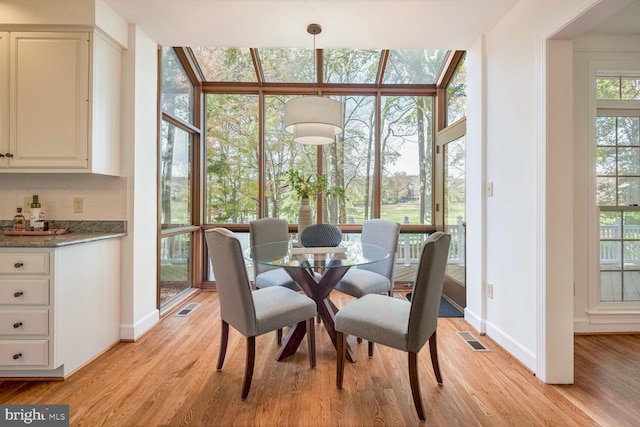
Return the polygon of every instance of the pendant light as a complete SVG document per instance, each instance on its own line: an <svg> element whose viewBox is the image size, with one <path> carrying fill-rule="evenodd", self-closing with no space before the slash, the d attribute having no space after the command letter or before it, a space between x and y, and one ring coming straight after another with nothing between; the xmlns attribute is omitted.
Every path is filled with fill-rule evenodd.
<svg viewBox="0 0 640 427"><path fill-rule="evenodd" d="M321 145L335 142L335 136L343 131L343 110L340 102L327 98L316 96L315 83L317 79L316 60L314 59L314 96L298 97L285 102L285 130L293 135L294 141L302 144ZM315 41L315 36L321 32L321 27L317 24L309 24L306 31L314 36L313 52L315 57L316 52Z"/></svg>

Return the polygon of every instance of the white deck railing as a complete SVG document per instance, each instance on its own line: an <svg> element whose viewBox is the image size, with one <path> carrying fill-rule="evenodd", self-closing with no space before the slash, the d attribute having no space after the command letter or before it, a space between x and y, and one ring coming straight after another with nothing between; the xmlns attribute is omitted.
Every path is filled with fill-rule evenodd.
<svg viewBox="0 0 640 427"><path fill-rule="evenodd" d="M621 265L624 251L624 260L625 264L635 264L640 263L640 225L625 225L623 228L622 223L618 222L613 225L600 225L600 261L601 265ZM624 248L622 242L623 237L625 241Z"/></svg>

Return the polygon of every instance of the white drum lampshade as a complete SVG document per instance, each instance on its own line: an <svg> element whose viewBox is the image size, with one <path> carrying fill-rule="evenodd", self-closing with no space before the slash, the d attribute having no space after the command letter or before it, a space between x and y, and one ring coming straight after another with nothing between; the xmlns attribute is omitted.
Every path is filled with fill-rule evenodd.
<svg viewBox="0 0 640 427"><path fill-rule="evenodd" d="M285 103L285 130L293 135L294 141L302 144L321 145L335 142L335 136L342 132L343 128L343 110L340 102L327 98L315 96L293 98Z"/></svg>

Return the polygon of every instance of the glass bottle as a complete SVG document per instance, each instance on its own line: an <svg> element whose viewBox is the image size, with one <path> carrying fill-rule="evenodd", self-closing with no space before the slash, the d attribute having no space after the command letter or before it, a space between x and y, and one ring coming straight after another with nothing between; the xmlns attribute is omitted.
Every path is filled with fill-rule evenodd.
<svg viewBox="0 0 640 427"><path fill-rule="evenodd" d="M30 227L32 230L37 228L41 228L39 223L41 210L41 206L38 195L33 195L33 199L30 205Z"/></svg>
<svg viewBox="0 0 640 427"><path fill-rule="evenodd" d="M41 208L41 204L39 202L39 196L37 195L33 195L33 199L31 204L30 207L33 208Z"/></svg>
<svg viewBox="0 0 640 427"><path fill-rule="evenodd" d="M14 216L13 221L13 229L16 231L24 231L25 229L25 218L23 214L22 213L22 208L18 207L17 210L17 214Z"/></svg>

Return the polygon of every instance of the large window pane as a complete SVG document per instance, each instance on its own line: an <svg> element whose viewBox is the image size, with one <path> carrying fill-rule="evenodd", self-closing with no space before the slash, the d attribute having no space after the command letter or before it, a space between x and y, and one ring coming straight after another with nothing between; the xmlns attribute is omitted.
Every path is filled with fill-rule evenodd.
<svg viewBox="0 0 640 427"><path fill-rule="evenodd" d="M162 61L161 68L162 72L161 85L161 107L162 111L189 123L193 123L193 102L194 98L192 85L173 48L169 47L162 47Z"/></svg>
<svg viewBox="0 0 640 427"><path fill-rule="evenodd" d="M371 84L375 83L376 78L380 61L381 50L365 50L343 49L325 49L323 58L324 62L324 71L323 73L324 81L328 83L342 83L349 84L358 83Z"/></svg>
<svg viewBox="0 0 640 427"><path fill-rule="evenodd" d="M258 215L258 144L259 138L258 95L209 94L206 98L206 148L205 197L205 222L210 223L245 223Z"/></svg>
<svg viewBox="0 0 640 427"><path fill-rule="evenodd" d="M249 49L231 48L200 48L194 47L192 50L200 68L204 74L205 80L217 82L256 82L257 78L251 57Z"/></svg>
<svg viewBox="0 0 640 427"><path fill-rule="evenodd" d="M344 197L325 197L325 211L323 217L325 222L338 223L361 223L365 220L373 217L373 208L375 152L375 98L371 96L346 96L339 99L344 105L345 116L344 123L344 133L335 144L324 145L323 149L325 173L330 188L339 188L344 190Z"/></svg>
<svg viewBox="0 0 640 427"><path fill-rule="evenodd" d="M315 81L315 57L313 49L287 49L261 48L258 52L263 71L265 82L308 83Z"/></svg>
<svg viewBox="0 0 640 427"><path fill-rule="evenodd" d="M397 97L382 97L382 133L381 137L382 161L382 183L381 217L401 223L418 224L431 224L433 216L431 211L432 191L433 104L431 97L420 97L401 96Z"/></svg>
<svg viewBox="0 0 640 427"><path fill-rule="evenodd" d="M466 116L466 84L467 80L466 71L466 64L464 56L459 63L451 80L447 87L446 94L447 111L446 120L447 126L461 119Z"/></svg>
<svg viewBox="0 0 640 427"><path fill-rule="evenodd" d="M161 171L160 184L160 222L163 229L179 226L190 225L192 216L191 205L192 170L191 166L192 150L192 135L168 122L163 121L161 128L161 141L160 164Z"/></svg>
<svg viewBox="0 0 640 427"><path fill-rule="evenodd" d="M184 234L162 237L160 243L160 305L161 307L171 300L183 292L191 288L191 233L184 233Z"/></svg>
<svg viewBox="0 0 640 427"><path fill-rule="evenodd" d="M384 84L435 84L441 71L447 52L444 50L391 50L389 56L383 80Z"/></svg>
<svg viewBox="0 0 640 427"><path fill-rule="evenodd" d="M283 179L283 174L291 169L308 175L317 171L317 151L315 146L301 144L293 142L292 135L285 131L283 122L284 114L284 103L293 97L282 95L265 96L265 180L265 216L284 219L291 223L297 223L297 216L301 201Z"/></svg>

